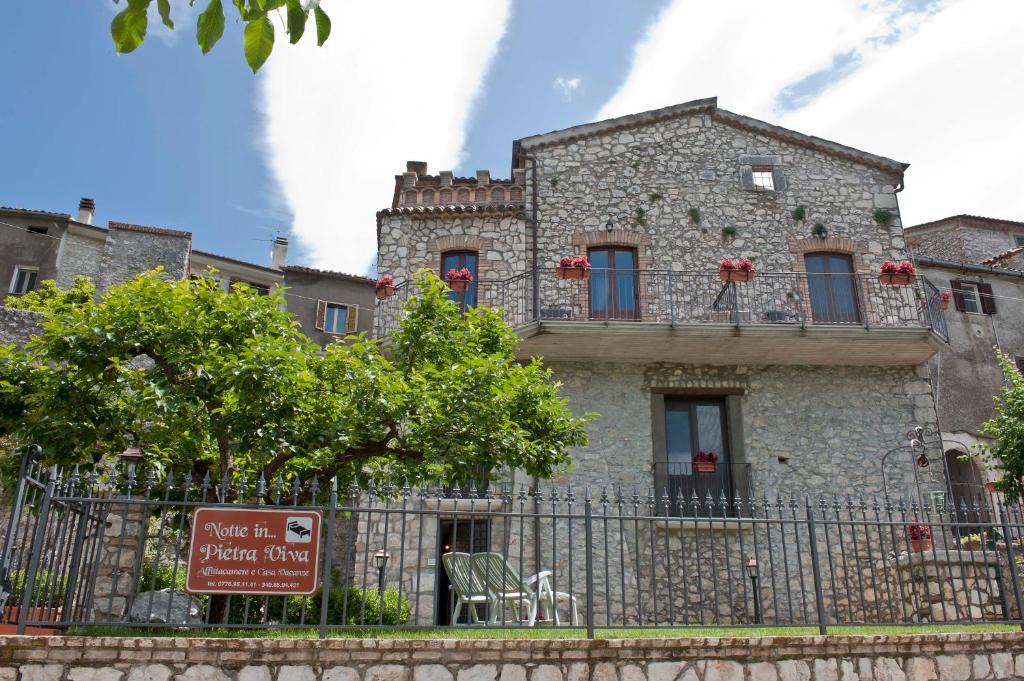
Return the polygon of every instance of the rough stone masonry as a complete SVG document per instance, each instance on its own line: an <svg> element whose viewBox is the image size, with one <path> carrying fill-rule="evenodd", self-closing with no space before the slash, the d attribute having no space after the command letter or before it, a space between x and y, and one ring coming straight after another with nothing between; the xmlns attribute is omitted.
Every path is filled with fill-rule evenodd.
<svg viewBox="0 0 1024 681"><path fill-rule="evenodd" d="M1024 635L1017 633L981 633L892 636L864 636L593 640L551 639L526 640L224 639L68 637L0 637L0 681L970 681L1024 679Z"/></svg>

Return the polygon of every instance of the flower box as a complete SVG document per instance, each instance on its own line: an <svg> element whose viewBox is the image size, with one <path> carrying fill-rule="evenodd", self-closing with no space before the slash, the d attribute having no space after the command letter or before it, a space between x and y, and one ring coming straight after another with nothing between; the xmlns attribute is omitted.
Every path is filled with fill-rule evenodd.
<svg viewBox="0 0 1024 681"><path fill-rule="evenodd" d="M376 289L375 293L378 300L385 300L393 296L396 290L396 286L383 286Z"/></svg>
<svg viewBox="0 0 1024 681"><path fill-rule="evenodd" d="M574 267L566 267L558 266L556 269L556 273L559 279L568 280L586 280L590 278L590 268Z"/></svg>
<svg viewBox="0 0 1024 681"><path fill-rule="evenodd" d="M909 541L910 547L912 553L922 553L933 549L933 543L931 538L921 538L923 539L911 540Z"/></svg>
<svg viewBox="0 0 1024 681"><path fill-rule="evenodd" d="M453 292L460 293L465 292L468 288L470 282L465 280L449 280L448 285Z"/></svg>
<svg viewBox="0 0 1024 681"><path fill-rule="evenodd" d="M62 612L62 608L58 607L31 607L27 609L26 622L59 622ZM3 616L4 621L13 624L18 622L21 610L20 606L5 606Z"/></svg>
<svg viewBox="0 0 1024 681"><path fill-rule="evenodd" d="M733 283L746 283L752 280L754 276L753 264L748 258L741 258L735 261L729 258L726 258L720 261L719 277L721 281Z"/></svg>
<svg viewBox="0 0 1024 681"><path fill-rule="evenodd" d="M460 269L453 268L448 271L446 277L447 283L453 292L462 293L466 291L469 285L473 280L473 276L468 268L464 267Z"/></svg>
<svg viewBox="0 0 1024 681"><path fill-rule="evenodd" d="M916 277L916 275L912 273L884 273L884 272L879 275L879 280L881 284L889 286L909 286L914 284Z"/></svg>
<svg viewBox="0 0 1024 681"><path fill-rule="evenodd" d="M703 474L713 474L716 470L717 465L715 462L703 461L695 461L693 464L694 471Z"/></svg>

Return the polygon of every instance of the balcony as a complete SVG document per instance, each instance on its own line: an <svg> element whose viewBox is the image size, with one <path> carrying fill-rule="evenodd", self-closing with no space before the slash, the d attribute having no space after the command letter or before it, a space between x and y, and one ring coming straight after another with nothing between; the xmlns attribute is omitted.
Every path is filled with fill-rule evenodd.
<svg viewBox="0 0 1024 681"><path fill-rule="evenodd" d="M465 293L451 295L464 306L485 305L502 309L505 320L524 338L520 354L554 360L599 360L739 364L862 365L916 365L930 358L948 338L938 290L925 277L918 277L918 286L885 286L872 274L810 274L787 272L760 272L748 283L722 283L717 272L649 270L592 270L587 280L561 280L554 269L539 269L498 281L474 281ZM378 336L385 337L395 329L411 287L406 282L389 300L381 301L376 314Z"/></svg>
<svg viewBox="0 0 1024 681"><path fill-rule="evenodd" d="M690 461L679 462L662 462L653 464L653 470L656 494L655 499L659 515L694 517L710 514L722 517L733 517L742 515L754 497L750 463L718 462L712 472L699 472Z"/></svg>

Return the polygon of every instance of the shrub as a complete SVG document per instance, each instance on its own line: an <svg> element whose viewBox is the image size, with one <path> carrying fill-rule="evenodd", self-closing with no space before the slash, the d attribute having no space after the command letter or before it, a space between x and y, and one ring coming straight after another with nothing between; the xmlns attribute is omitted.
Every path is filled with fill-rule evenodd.
<svg viewBox="0 0 1024 681"><path fill-rule="evenodd" d="M794 221L801 222L806 219L806 207L801 205L794 209L793 214Z"/></svg>
<svg viewBox="0 0 1024 681"><path fill-rule="evenodd" d="M333 587L329 590L327 624L334 626L345 625L375 624L380 623L393 626L407 623L411 613L411 605L405 593L399 595L398 589L392 587L385 590L382 599L378 590L374 588L361 589L353 586L348 588L346 602L346 591L340 587ZM293 597L289 599L287 610L287 621L294 624L303 621L307 624L319 622L321 614L322 591L318 589L314 595L305 597Z"/></svg>

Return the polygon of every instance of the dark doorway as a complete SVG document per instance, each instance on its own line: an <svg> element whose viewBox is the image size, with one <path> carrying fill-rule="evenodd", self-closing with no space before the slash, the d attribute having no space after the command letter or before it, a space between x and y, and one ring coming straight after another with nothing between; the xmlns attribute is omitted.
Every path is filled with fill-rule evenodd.
<svg viewBox="0 0 1024 681"><path fill-rule="evenodd" d="M955 512L957 523L956 529L959 536L980 531L980 526L989 524L991 520L987 511L989 503L982 477L974 458L962 459L964 452L956 450L950 450L945 453L945 460L949 481L951 496L947 505L949 512Z"/></svg>
<svg viewBox="0 0 1024 681"><path fill-rule="evenodd" d="M438 579L437 602L435 608L437 626L454 624L451 619L456 597L448 575L444 568L442 555L449 552L477 553L490 551L490 521L485 519L461 516L453 519L440 519L438 529L438 551L436 560ZM466 624L470 622L468 608L464 607L456 624ZM486 607L477 606L480 617L487 617Z"/></svg>
<svg viewBox="0 0 1024 681"><path fill-rule="evenodd" d="M805 262L813 322L821 324L859 324L861 319L860 308L852 259L849 255L833 253L807 253L805 257Z"/></svg>
<svg viewBox="0 0 1024 681"><path fill-rule="evenodd" d="M589 285L590 318L602 320L639 320L639 314L637 257L636 250L631 248L601 248L589 250L588 255L592 267Z"/></svg>
<svg viewBox="0 0 1024 681"><path fill-rule="evenodd" d="M725 401L720 399L699 399L665 398L666 458L665 471L658 485L666 488L671 504L670 510L674 516L695 497L703 505L709 496L717 506L724 495L731 512L734 498L732 470L726 428ZM697 452L714 453L719 456L713 472L700 472L695 470L693 457Z"/></svg>

